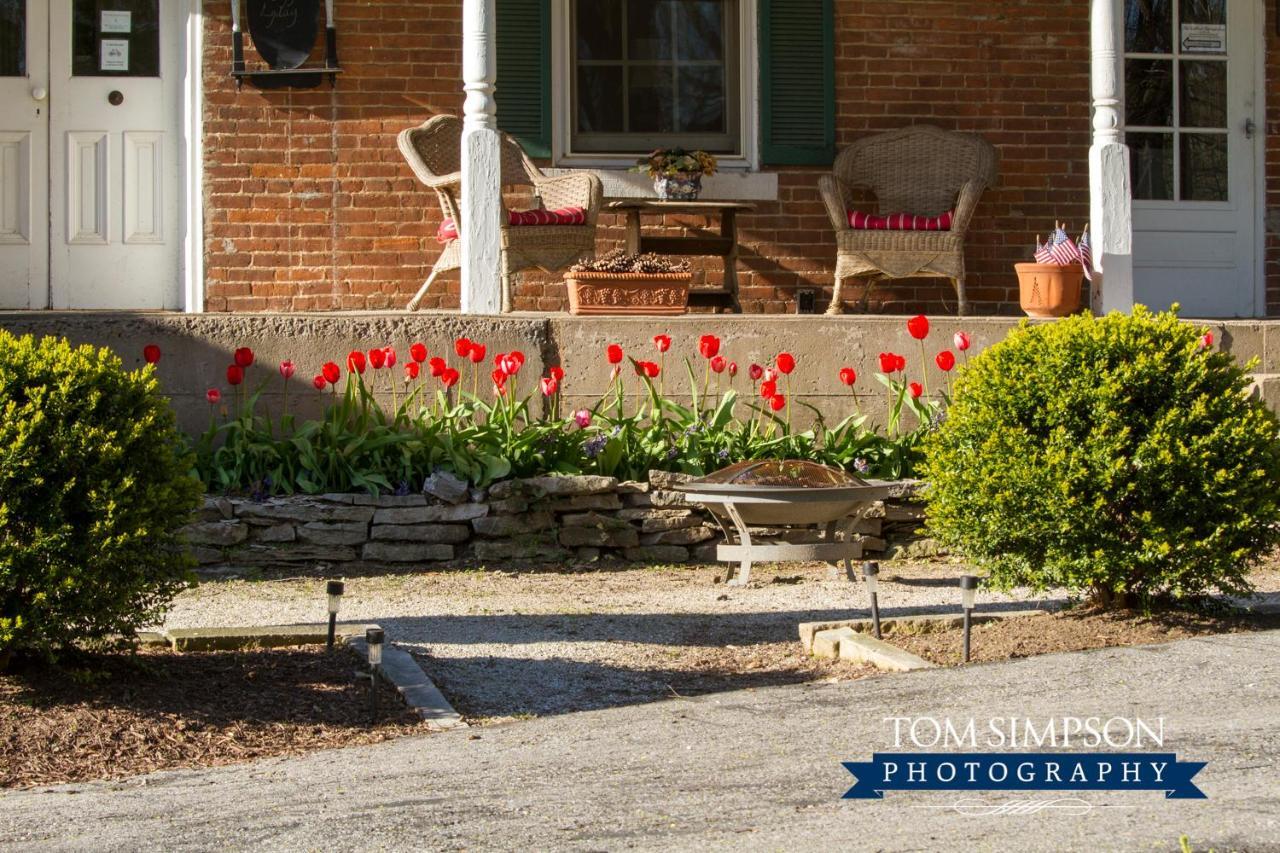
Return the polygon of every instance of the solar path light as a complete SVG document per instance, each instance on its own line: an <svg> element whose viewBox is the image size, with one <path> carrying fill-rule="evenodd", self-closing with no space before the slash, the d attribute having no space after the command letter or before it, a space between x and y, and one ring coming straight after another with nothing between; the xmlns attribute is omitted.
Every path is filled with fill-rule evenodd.
<svg viewBox="0 0 1280 853"><path fill-rule="evenodd" d="M878 604L878 585L879 563L868 561L863 563L863 572L868 594L869 594L874 633L876 639L882 639L881 625Z"/></svg>
<svg viewBox="0 0 1280 853"><path fill-rule="evenodd" d="M327 582L326 588L328 599L328 620L327 649L331 652L334 646L336 629L336 620L341 604L341 600L344 593L344 582L340 580L331 580Z"/></svg>
<svg viewBox="0 0 1280 853"><path fill-rule="evenodd" d="M965 575L960 578L960 586L962 593L963 621L963 661L967 664L970 660L972 615L975 605L976 592L979 582L979 578L971 575Z"/></svg>

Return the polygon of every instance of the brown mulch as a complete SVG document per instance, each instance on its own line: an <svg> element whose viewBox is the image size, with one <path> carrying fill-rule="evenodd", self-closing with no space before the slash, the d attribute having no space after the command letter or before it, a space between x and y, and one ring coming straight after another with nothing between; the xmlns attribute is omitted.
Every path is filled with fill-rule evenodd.
<svg viewBox="0 0 1280 853"><path fill-rule="evenodd" d="M326 748L372 743L427 729L420 719L405 707L392 687L382 683L379 698L381 714L376 726L370 724L368 681L353 678L359 662L349 648L327 653L322 645L260 650L179 653L166 649L145 649L135 653L87 655L54 667L44 663L15 661L0 676L0 788L127 777L162 769L221 765L272 756L286 756Z"/></svg>
<svg viewBox="0 0 1280 853"><path fill-rule="evenodd" d="M1154 644L1203 635L1245 632L1280 628L1280 615L1216 615L1178 610L1168 610L1145 613L1081 608L1050 614L1015 618L974 625L971 636L971 662L996 661L1050 653L1079 651L1119 646ZM961 664L963 634L959 627L935 633L885 636L886 641L937 664L948 666Z"/></svg>

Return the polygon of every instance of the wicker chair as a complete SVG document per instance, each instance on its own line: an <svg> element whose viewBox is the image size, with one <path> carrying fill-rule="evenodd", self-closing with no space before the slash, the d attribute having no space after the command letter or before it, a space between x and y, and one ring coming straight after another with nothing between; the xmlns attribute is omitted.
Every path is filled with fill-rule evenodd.
<svg viewBox="0 0 1280 853"><path fill-rule="evenodd" d="M594 256L596 223L602 204L602 186L598 176L584 172L555 177L545 176L512 137L503 133L501 144L502 187L530 187L537 207L549 210L580 206L587 212L582 225L509 226L504 214L501 229L502 311L511 311L512 277L519 271L537 267L549 273L562 269L585 257ZM436 192L443 215L461 228L461 119L451 114L433 117L420 126L402 131L397 138L400 150L421 182ZM409 303L408 309L414 311L439 273L461 267L461 240L455 239L446 243L428 278Z"/></svg>
<svg viewBox="0 0 1280 853"><path fill-rule="evenodd" d="M958 315L966 314L964 239L982 191L993 183L998 169L995 147L979 136L945 131L931 126L915 126L862 139L842 151L835 160L832 174L821 177L819 188L835 232L838 250L832 301L827 313L833 314L842 312L842 285L844 278L869 275L891 279L924 276L951 278L958 294ZM880 214L904 213L932 216L954 211L949 231L854 230L849 226L848 211L855 207L855 190L869 190L875 195Z"/></svg>

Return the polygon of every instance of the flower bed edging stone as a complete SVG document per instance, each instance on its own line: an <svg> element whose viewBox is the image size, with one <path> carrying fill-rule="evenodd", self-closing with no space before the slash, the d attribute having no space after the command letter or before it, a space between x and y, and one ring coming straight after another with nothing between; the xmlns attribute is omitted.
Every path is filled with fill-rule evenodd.
<svg viewBox="0 0 1280 853"><path fill-rule="evenodd" d="M502 481L485 490L474 488L442 471L427 479L422 494L402 495L333 494L271 498L207 497L197 520L184 529L194 557L205 575L227 575L271 566L300 567L311 565L370 567L481 563L492 561L594 563L603 559L631 563L715 562L715 547L724 536L712 516L673 488L691 476L653 471L646 482L629 482L596 475L540 477ZM902 481L891 500L873 507L855 528L867 556L897 549L913 538L923 519L919 481Z"/></svg>

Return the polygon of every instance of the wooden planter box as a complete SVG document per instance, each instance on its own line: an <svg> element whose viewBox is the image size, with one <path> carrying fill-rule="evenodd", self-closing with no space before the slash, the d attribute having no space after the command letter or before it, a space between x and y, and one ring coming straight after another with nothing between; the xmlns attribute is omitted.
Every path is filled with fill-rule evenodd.
<svg viewBox="0 0 1280 853"><path fill-rule="evenodd" d="M641 273L571 272L565 274L571 315L678 315L686 313L692 273L645 274Z"/></svg>

